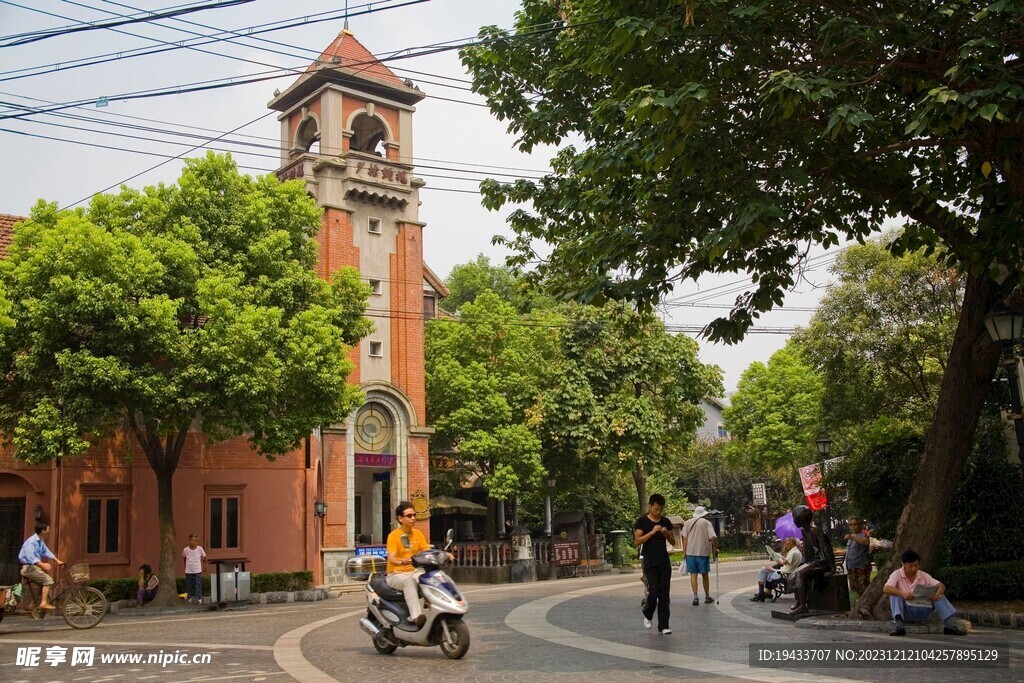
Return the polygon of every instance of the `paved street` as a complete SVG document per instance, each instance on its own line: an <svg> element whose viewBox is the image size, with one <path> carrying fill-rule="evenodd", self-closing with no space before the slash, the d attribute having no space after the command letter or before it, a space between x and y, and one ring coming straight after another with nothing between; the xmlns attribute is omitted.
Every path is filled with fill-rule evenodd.
<svg viewBox="0 0 1024 683"><path fill-rule="evenodd" d="M903 638L898 645L1009 643L1013 653L1010 668L984 670L959 668L905 669L808 668L796 669L753 668L748 665L749 643L832 644L861 649L895 644L887 635L801 629L769 617L770 606L747 601L758 562L723 563L720 576L722 595L721 604L690 606L688 578L675 577L672 636L642 630L639 611L640 582L637 574L509 586L463 586L472 606L468 619L473 640L467 657L459 661L446 660L438 648L404 648L390 656L378 656L356 622L365 610L361 595L351 595L325 602L255 607L244 611L150 618L110 617L91 631L73 631L56 616L41 623L24 618L6 618L0 626L0 681L154 681L353 681L357 680L490 681L750 680L763 681L1017 681L1024 679L1024 633L984 628L957 640L937 635ZM178 663L100 663L101 655L132 654L175 656ZM73 647L95 647L94 665L70 664ZM18 648L41 647L38 666L18 665ZM47 649L66 646L68 660L49 667L45 660ZM209 655L210 663L184 663L196 655ZM788 609L790 598L783 598L777 606Z"/></svg>

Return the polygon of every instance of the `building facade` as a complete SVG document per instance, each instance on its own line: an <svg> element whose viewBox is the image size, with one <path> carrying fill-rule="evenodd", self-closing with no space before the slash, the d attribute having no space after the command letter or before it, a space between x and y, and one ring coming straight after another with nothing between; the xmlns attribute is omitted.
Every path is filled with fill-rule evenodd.
<svg viewBox="0 0 1024 683"><path fill-rule="evenodd" d="M381 544L390 530L396 501L409 498L425 514L428 503L428 428L425 423L424 366L424 320L434 316L445 286L423 263L424 224L418 220L420 180L413 175L412 116L424 94L380 63L345 29L297 81L269 103L279 114L282 153L278 176L283 180L301 177L323 211L318 269L325 279L342 266L355 266L373 290L366 310L376 329L351 352L356 367L349 380L364 391L367 399L344 423L322 426L298 451L269 462L253 452L244 438L209 446L202 433L191 433L174 480L174 511L178 545L185 546L189 533L198 533L210 559L245 557L252 572L312 570L317 584L343 581L343 563L359 544ZM127 433L117 433L93 447L85 456L33 467L20 462L8 451L0 451L0 585L17 572L16 550L38 519L51 523L51 548L64 560L89 562L94 577L131 576L142 562L156 563L159 553L155 478L140 448ZM15 216L0 217L0 251L8 242Z"/></svg>

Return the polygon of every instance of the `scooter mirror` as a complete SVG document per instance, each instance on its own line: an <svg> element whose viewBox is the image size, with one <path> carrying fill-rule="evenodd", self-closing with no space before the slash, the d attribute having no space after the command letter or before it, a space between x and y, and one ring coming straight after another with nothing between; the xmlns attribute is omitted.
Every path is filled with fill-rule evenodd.
<svg viewBox="0 0 1024 683"><path fill-rule="evenodd" d="M452 545L454 541L454 529L449 529L445 536L445 550L447 551Z"/></svg>
<svg viewBox="0 0 1024 683"><path fill-rule="evenodd" d="M403 547L407 550L411 549L411 543L408 535L403 534L401 537L401 543Z"/></svg>

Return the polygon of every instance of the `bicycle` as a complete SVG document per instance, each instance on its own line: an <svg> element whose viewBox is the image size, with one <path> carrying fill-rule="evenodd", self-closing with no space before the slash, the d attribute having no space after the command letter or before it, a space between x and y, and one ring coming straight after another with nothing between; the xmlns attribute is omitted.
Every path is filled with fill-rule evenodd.
<svg viewBox="0 0 1024 683"><path fill-rule="evenodd" d="M55 605L68 625L77 629L89 629L101 622L108 610L108 603L103 593L95 588L76 585L89 578L89 564L81 563L69 566L58 564L56 581L50 586L50 602ZM41 585L22 576L20 585L22 589L20 599L13 604L5 603L4 609L0 609L0 622L5 614L28 615L37 620L44 618L49 610L44 610L38 606L41 598ZM0 587L14 592L15 586Z"/></svg>

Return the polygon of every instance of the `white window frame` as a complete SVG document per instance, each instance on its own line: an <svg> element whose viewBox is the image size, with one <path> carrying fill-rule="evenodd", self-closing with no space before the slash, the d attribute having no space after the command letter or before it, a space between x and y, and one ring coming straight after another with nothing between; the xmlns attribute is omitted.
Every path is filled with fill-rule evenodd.
<svg viewBox="0 0 1024 683"><path fill-rule="evenodd" d="M370 340L368 344L369 357L383 357L383 342L379 340ZM377 353L374 353L375 344L377 349Z"/></svg>
<svg viewBox="0 0 1024 683"><path fill-rule="evenodd" d="M369 234L381 235L383 232L383 222L380 218L370 216L367 220L367 230Z"/></svg>

